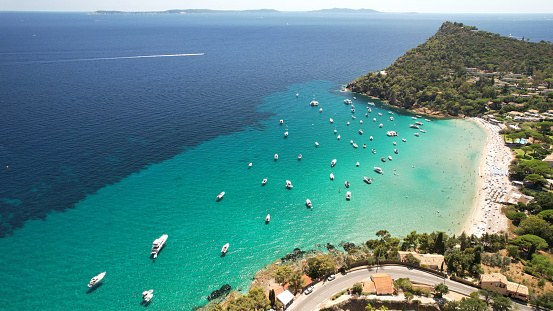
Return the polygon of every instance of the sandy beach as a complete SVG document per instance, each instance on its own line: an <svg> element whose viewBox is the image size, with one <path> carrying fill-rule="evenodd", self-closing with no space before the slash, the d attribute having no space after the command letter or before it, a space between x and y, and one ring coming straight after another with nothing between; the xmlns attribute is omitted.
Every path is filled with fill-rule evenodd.
<svg viewBox="0 0 553 311"><path fill-rule="evenodd" d="M502 202L504 201L504 197L509 191L511 187L508 177L508 167L514 156L510 149L506 146L499 132L502 127L490 123L480 118L471 118L477 123L485 129L487 133L487 141L482 154L479 169L478 189L472 214L467 220L463 229L468 234L474 234L480 237L486 233L497 233L503 231L507 232L508 228L508 220L501 212Z"/></svg>

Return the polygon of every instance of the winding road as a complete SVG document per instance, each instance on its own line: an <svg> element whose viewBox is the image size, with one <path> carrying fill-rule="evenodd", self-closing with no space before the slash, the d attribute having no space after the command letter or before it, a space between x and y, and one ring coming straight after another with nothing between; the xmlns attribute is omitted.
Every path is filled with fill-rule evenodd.
<svg viewBox="0 0 553 311"><path fill-rule="evenodd" d="M350 287L355 283L370 279L370 274L383 273L390 275L392 279L403 278L408 278L414 282L433 286L438 283L445 283L451 291L467 295L477 290L476 288L453 281L419 270L403 266L395 266L386 266L366 268L353 271L343 275L337 274L335 281L320 282L314 286L314 291L309 295L300 295L287 310L290 311L313 311L318 310L321 305L335 294ZM513 301L517 309L521 311L529 311L536 310L532 307Z"/></svg>

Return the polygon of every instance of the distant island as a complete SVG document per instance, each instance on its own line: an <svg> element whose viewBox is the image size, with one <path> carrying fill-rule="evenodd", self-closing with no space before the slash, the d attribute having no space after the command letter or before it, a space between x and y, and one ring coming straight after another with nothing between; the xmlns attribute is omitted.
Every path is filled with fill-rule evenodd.
<svg viewBox="0 0 553 311"><path fill-rule="evenodd" d="M548 41L535 42L502 36L458 23L444 22L436 34L424 43L408 51L391 65L381 71L371 72L350 83L347 88L353 92L369 95L386 101L391 105L413 110L420 113L448 116L477 116L494 111L526 111L533 108L542 111L553 109L553 45Z"/></svg>
<svg viewBox="0 0 553 311"><path fill-rule="evenodd" d="M272 9L243 10L223 10L201 9L170 9L172 10L158 11L138 11L132 12L126 11L104 10L100 10L88 13L94 15L101 15L124 14L203 14L226 13L278 13L282 12ZM368 9L359 9L337 8L331 9L325 9L310 11L306 12L333 13L360 13L364 14L369 13L382 13L376 10Z"/></svg>

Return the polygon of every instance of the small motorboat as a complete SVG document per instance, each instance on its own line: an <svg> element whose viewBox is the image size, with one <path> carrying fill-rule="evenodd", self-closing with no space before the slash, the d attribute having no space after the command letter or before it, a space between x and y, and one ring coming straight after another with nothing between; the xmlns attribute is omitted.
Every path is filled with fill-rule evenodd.
<svg viewBox="0 0 553 311"><path fill-rule="evenodd" d="M360 124L363 124L363 120L360 120Z"/></svg>
<svg viewBox="0 0 553 311"><path fill-rule="evenodd" d="M322 112L323 110L323 108L321 108L320 107L319 112Z"/></svg>
<svg viewBox="0 0 553 311"><path fill-rule="evenodd" d="M317 142L315 142L315 146L318 147L319 145L319 143Z"/></svg>
<svg viewBox="0 0 553 311"><path fill-rule="evenodd" d="M414 123L420 126L424 125L423 124L422 122L418 121L417 121Z"/></svg>
<svg viewBox="0 0 553 311"><path fill-rule="evenodd" d="M370 178L366 177L364 177L364 181L368 184L371 184L372 182L372 180Z"/></svg>
<svg viewBox="0 0 553 311"><path fill-rule="evenodd" d="M394 121L394 117L390 117L390 121Z"/></svg>
<svg viewBox="0 0 553 311"><path fill-rule="evenodd" d="M267 181L267 178L266 178L262 180L262 185L265 185Z"/></svg>
<svg viewBox="0 0 553 311"><path fill-rule="evenodd" d="M352 113L355 113L355 109L353 107L351 110Z"/></svg>
<svg viewBox="0 0 553 311"><path fill-rule="evenodd" d="M419 137L419 133L414 133L414 136Z"/></svg>
<svg viewBox="0 0 553 311"><path fill-rule="evenodd" d="M221 252L222 254L226 254L230 245L231 244L227 243L222 247Z"/></svg>
<svg viewBox="0 0 553 311"><path fill-rule="evenodd" d="M270 214L268 214L265 219L265 223L268 224L270 221Z"/></svg>
<svg viewBox="0 0 553 311"><path fill-rule="evenodd" d="M376 154L376 150L374 149L372 149L372 151L375 155Z"/></svg>
<svg viewBox="0 0 553 311"><path fill-rule="evenodd" d="M337 161L338 160L334 159L331 161L331 167L334 167Z"/></svg>
<svg viewBox="0 0 553 311"><path fill-rule="evenodd" d="M286 186L284 186L288 189L294 188L293 187L292 183L288 180L286 180Z"/></svg>
<svg viewBox="0 0 553 311"><path fill-rule="evenodd" d="M302 154L299 154L298 156L298 160L301 160L302 158Z"/></svg>
<svg viewBox="0 0 553 311"><path fill-rule="evenodd" d="M373 118L373 122L376 122L376 118Z"/></svg>
<svg viewBox="0 0 553 311"><path fill-rule="evenodd" d="M308 208L312 208L313 206L312 207L312 202L308 199L306 199L306 205Z"/></svg>
<svg viewBox="0 0 553 311"><path fill-rule="evenodd" d="M353 102L349 99L345 99L344 102L344 104L348 105L352 103Z"/></svg>
<svg viewBox="0 0 553 311"><path fill-rule="evenodd" d="M430 122L432 121L429 119L425 119L425 121Z"/></svg>
<svg viewBox="0 0 553 311"><path fill-rule="evenodd" d="M90 281L88 285L89 288L91 288L97 284L105 277L106 273L107 272L103 272L99 274L98 275L93 277Z"/></svg>
<svg viewBox="0 0 553 311"><path fill-rule="evenodd" d="M348 127L350 124L349 120L347 123Z"/></svg>
<svg viewBox="0 0 553 311"><path fill-rule="evenodd" d="M284 121L282 120L284 119L280 119L280 124L282 125Z"/></svg>
<svg viewBox="0 0 553 311"><path fill-rule="evenodd" d="M373 136L370 136L370 141L374 140L373 139Z"/></svg>
<svg viewBox="0 0 553 311"><path fill-rule="evenodd" d="M404 138L401 140L404 142L406 142L406 139Z"/></svg>
<svg viewBox="0 0 553 311"><path fill-rule="evenodd" d="M152 289L148 291L144 291L142 294L142 298L145 302L149 302L153 297L153 289Z"/></svg>
<svg viewBox="0 0 553 311"><path fill-rule="evenodd" d="M358 148L358 145L355 143L353 143L353 147L356 148Z"/></svg>
<svg viewBox="0 0 553 311"><path fill-rule="evenodd" d="M351 198L351 193L349 190L346 195L346 200L350 200Z"/></svg>
<svg viewBox="0 0 553 311"><path fill-rule="evenodd" d="M334 121L331 117L330 119L330 123L333 123Z"/></svg>
<svg viewBox="0 0 553 311"><path fill-rule="evenodd" d="M337 140L340 140L341 136L340 133L337 137Z"/></svg>
<svg viewBox="0 0 553 311"><path fill-rule="evenodd" d="M382 128L383 126L382 122L380 125L379 123L379 128Z"/></svg>
<svg viewBox="0 0 553 311"><path fill-rule="evenodd" d="M278 160L278 154L276 154L275 153L274 158L275 161Z"/></svg>
<svg viewBox="0 0 553 311"><path fill-rule="evenodd" d="M422 118L422 116L420 115L416 115L417 118Z"/></svg>
<svg viewBox="0 0 553 311"><path fill-rule="evenodd" d="M348 181L345 181L345 187L348 188L349 188L350 184Z"/></svg>
<svg viewBox="0 0 553 311"><path fill-rule="evenodd" d="M363 133L363 131L361 129L358 131L361 136Z"/></svg>
<svg viewBox="0 0 553 311"><path fill-rule="evenodd" d="M396 149L394 149L394 153L398 154L398 150Z"/></svg>
<svg viewBox="0 0 553 311"><path fill-rule="evenodd" d="M248 165L249 168L251 168L253 164L253 162L250 162Z"/></svg>
<svg viewBox="0 0 553 311"><path fill-rule="evenodd" d="M334 131L334 134L338 133L337 132L336 128Z"/></svg>
<svg viewBox="0 0 553 311"><path fill-rule="evenodd" d="M356 119L357 118L353 115L352 114L352 119Z"/></svg>
<svg viewBox="0 0 553 311"><path fill-rule="evenodd" d="M374 167L374 171L380 174L383 174L383 170L379 167Z"/></svg>
<svg viewBox="0 0 553 311"><path fill-rule="evenodd" d="M368 113L366 113L365 116L368 117Z"/></svg>
<svg viewBox="0 0 553 311"><path fill-rule="evenodd" d="M382 116L382 113L378 113L379 116Z"/></svg>
<svg viewBox="0 0 553 311"><path fill-rule="evenodd" d="M288 135L288 131L287 130L284 134L285 139Z"/></svg>
<svg viewBox="0 0 553 311"><path fill-rule="evenodd" d="M393 144L394 146L398 144L394 141Z"/></svg>
<svg viewBox="0 0 553 311"><path fill-rule="evenodd" d="M223 192L222 192L218 195L217 196L217 200L220 201L223 197L225 194L224 190Z"/></svg>
<svg viewBox="0 0 553 311"><path fill-rule="evenodd" d="M384 162L386 162L386 158L382 157L381 156L381 161Z"/></svg>
<svg viewBox="0 0 553 311"><path fill-rule="evenodd" d="M425 133L427 132L423 129L420 129L420 132Z"/></svg>
<svg viewBox="0 0 553 311"><path fill-rule="evenodd" d="M356 167L359 167L360 163L358 162L356 162Z"/></svg>
<svg viewBox="0 0 553 311"><path fill-rule="evenodd" d="M392 156L389 155L388 158L391 162L392 160Z"/></svg>
<svg viewBox="0 0 553 311"><path fill-rule="evenodd" d="M412 128L419 129L419 126L415 124L410 124L411 129Z"/></svg>
<svg viewBox="0 0 553 311"><path fill-rule="evenodd" d="M417 120L417 117L412 117L413 120Z"/></svg>
<svg viewBox="0 0 553 311"><path fill-rule="evenodd" d="M334 178L335 178L333 173L330 173L330 180L334 180Z"/></svg>
<svg viewBox="0 0 553 311"><path fill-rule="evenodd" d="M366 144L363 144L363 148L366 148Z"/></svg>

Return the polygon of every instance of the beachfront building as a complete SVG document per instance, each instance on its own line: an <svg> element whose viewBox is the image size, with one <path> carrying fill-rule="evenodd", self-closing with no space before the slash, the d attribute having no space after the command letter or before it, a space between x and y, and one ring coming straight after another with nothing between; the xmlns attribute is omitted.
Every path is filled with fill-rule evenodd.
<svg viewBox="0 0 553 311"><path fill-rule="evenodd" d="M277 295L276 298L279 301L283 304L285 310L289 305L293 304L292 303L294 298L294 296L290 291L286 290L285 291Z"/></svg>
<svg viewBox="0 0 553 311"><path fill-rule="evenodd" d="M362 292L365 293L380 295L393 295L396 291L392 279L389 275L385 274L372 274L370 280L365 281L361 282L363 288Z"/></svg>
<svg viewBox="0 0 553 311"><path fill-rule="evenodd" d="M429 268L437 270L441 269L442 265L444 261L444 256L439 254L420 254L415 252L399 251L398 254L398 260L402 262L407 262L405 257L409 254L413 255L416 259L420 260L420 265L429 267Z"/></svg>
<svg viewBox="0 0 553 311"><path fill-rule="evenodd" d="M491 290L495 290L499 291L502 295L527 301L528 299L529 292L527 287L523 285L516 283L508 281L506 277L499 273L493 273L489 274L482 274L480 277L480 282L479 284L482 289L487 287Z"/></svg>

